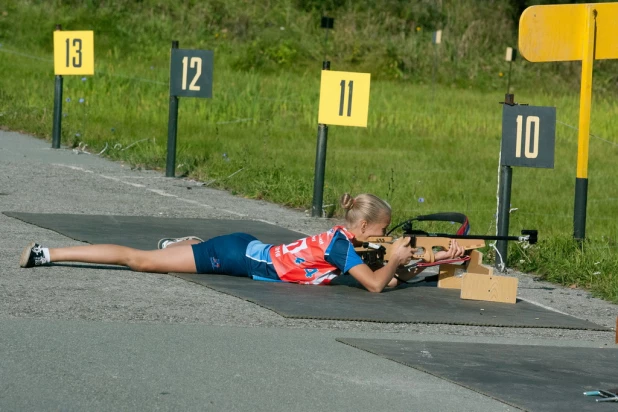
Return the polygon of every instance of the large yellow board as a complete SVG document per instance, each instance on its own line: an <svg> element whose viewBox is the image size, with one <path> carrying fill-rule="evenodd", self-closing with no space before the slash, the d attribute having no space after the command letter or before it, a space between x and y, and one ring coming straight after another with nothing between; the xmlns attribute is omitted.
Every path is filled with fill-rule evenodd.
<svg viewBox="0 0 618 412"><path fill-rule="evenodd" d="M618 3L601 3L533 6L526 9L521 16L519 26L519 50L523 57L532 62L565 61L584 60L584 43L587 39L586 23L589 13L595 14L596 38L595 59L618 59Z"/></svg>
<svg viewBox="0 0 618 412"><path fill-rule="evenodd" d="M56 75L94 75L94 48L93 31L60 31L54 31L54 67Z"/></svg>
<svg viewBox="0 0 618 412"><path fill-rule="evenodd" d="M323 124L366 127L368 115L370 87L370 74L366 73L343 72L322 70L318 122Z"/></svg>

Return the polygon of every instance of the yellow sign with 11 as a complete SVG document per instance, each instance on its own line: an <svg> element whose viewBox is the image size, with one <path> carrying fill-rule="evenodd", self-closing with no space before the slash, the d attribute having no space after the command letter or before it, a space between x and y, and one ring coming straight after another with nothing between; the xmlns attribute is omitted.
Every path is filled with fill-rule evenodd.
<svg viewBox="0 0 618 412"><path fill-rule="evenodd" d="M334 125L367 127L370 87L370 73L364 73L344 72L323 70L321 78L319 110L318 123L330 125Z"/></svg>

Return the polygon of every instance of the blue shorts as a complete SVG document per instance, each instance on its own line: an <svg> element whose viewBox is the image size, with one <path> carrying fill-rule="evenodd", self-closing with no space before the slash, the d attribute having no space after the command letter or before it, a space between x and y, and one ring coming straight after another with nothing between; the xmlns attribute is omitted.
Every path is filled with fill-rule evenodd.
<svg viewBox="0 0 618 412"><path fill-rule="evenodd" d="M273 269L269 269L267 263L261 260L249 257L247 253L248 246L251 242L258 243L265 247L270 245L262 245L254 236L244 233L235 233L216 237L192 246L197 272L200 274L221 274L237 276L244 276L257 279L278 281L279 279Z"/></svg>
<svg viewBox="0 0 618 412"><path fill-rule="evenodd" d="M250 266L246 260L246 253L247 245L257 238L245 233L235 233L227 235L219 236L192 246L196 267L198 273L223 274L238 276L249 276Z"/></svg>

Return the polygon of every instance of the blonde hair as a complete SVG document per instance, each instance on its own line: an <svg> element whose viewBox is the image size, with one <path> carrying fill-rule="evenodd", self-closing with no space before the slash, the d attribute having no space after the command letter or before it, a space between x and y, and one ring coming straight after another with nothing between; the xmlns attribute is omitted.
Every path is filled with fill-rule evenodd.
<svg viewBox="0 0 618 412"><path fill-rule="evenodd" d="M374 223L378 222L385 217L390 217L391 213L391 208L388 203L374 195L370 194L360 194L353 198L349 193L345 193L340 200L340 204L343 209L346 210L345 219L348 226L353 228L360 220L365 220L369 223Z"/></svg>

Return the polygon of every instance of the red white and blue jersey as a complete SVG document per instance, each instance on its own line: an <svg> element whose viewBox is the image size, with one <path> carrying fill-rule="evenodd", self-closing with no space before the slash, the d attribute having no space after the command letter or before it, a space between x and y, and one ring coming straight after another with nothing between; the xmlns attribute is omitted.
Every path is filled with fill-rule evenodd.
<svg viewBox="0 0 618 412"><path fill-rule="evenodd" d="M256 263L261 261L262 265L253 265L254 269L260 268L269 272L273 270L281 281L305 284L328 284L334 278L342 273L347 272L353 267L364 263L355 251L351 241L355 236L341 226L336 226L326 232L298 240L289 244L277 245L269 245L253 242L248 246L246 256ZM261 276L255 272L252 277L256 279L269 280L270 276Z"/></svg>

